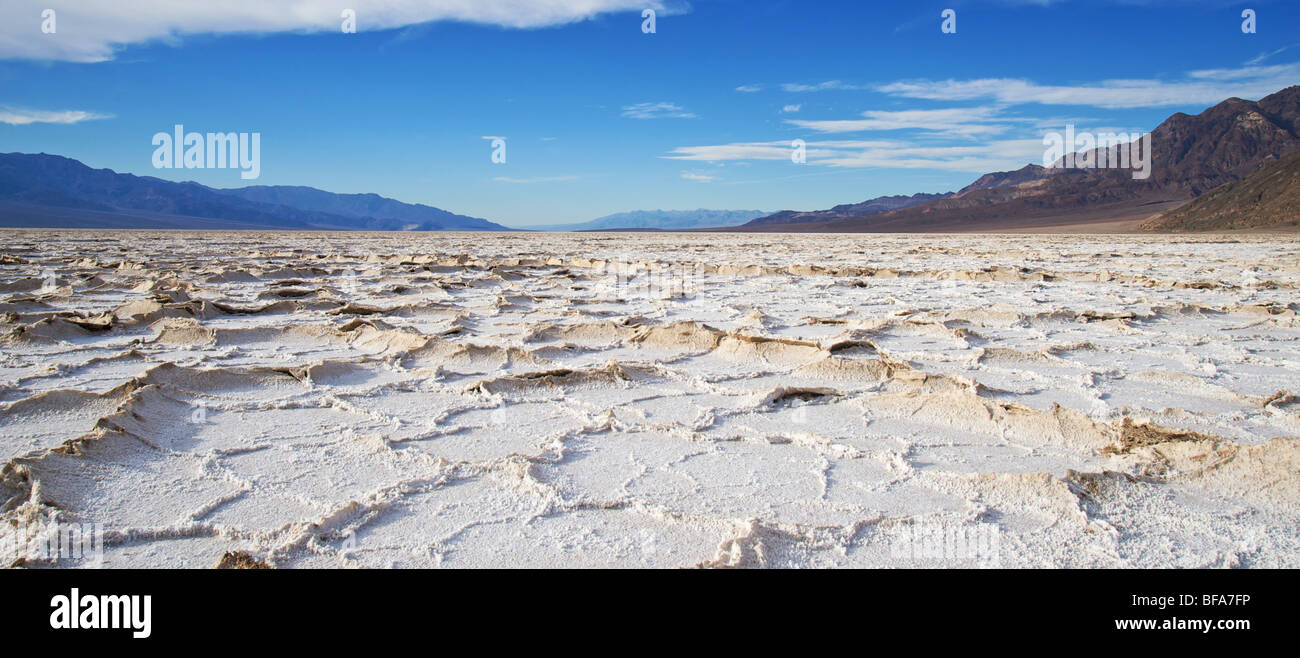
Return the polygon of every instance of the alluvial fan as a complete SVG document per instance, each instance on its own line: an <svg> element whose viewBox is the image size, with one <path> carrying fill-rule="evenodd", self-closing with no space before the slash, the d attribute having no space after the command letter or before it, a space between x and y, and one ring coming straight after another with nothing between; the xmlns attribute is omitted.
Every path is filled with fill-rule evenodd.
<svg viewBox="0 0 1300 658"><path fill-rule="evenodd" d="M9 231L0 233L0 555L7 565L144 567L717 566L1300 567L1300 302L1300 240L1274 237L501 234L122 233ZM67 527L94 528L103 543L95 555L58 553L39 540Z"/></svg>

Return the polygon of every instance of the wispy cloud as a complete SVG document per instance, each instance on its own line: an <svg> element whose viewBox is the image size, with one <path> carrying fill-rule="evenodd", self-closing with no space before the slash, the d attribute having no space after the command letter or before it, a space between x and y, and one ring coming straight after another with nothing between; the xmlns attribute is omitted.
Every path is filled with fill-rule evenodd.
<svg viewBox="0 0 1300 658"><path fill-rule="evenodd" d="M1176 79L1119 79L1072 85L1041 84L1028 79L1016 78L947 79L941 80L923 79L903 80L881 85L871 85L834 80L815 83L785 83L779 87L788 92L851 91L875 91L902 98L945 101L992 101L1003 104L1081 105L1109 109L1127 109L1184 105L1213 104L1229 97L1259 98L1300 81L1300 62L1265 66L1265 61L1300 44L1293 44L1258 56L1242 67L1191 71Z"/></svg>
<svg viewBox="0 0 1300 658"><path fill-rule="evenodd" d="M956 108L929 110L882 111L865 111L860 114L865 118L840 120L804 120L788 119L785 123L824 133L842 133L891 130L915 130L948 135L968 137L999 134L1007 131L1009 123L1020 120L1000 116L1000 108L992 106Z"/></svg>
<svg viewBox="0 0 1300 658"><path fill-rule="evenodd" d="M505 177L493 177L493 181L516 184L529 184L553 182L563 182L580 180L577 175L568 175L566 176L542 177L523 178Z"/></svg>
<svg viewBox="0 0 1300 658"><path fill-rule="evenodd" d="M689 146L678 147L663 157L667 159L715 162L738 160L786 160L790 158L791 149L790 142L776 141L774 142L752 142L715 145Z"/></svg>
<svg viewBox="0 0 1300 658"><path fill-rule="evenodd" d="M1211 105L1230 97L1259 98L1300 81L1300 63L1270 66L1247 66L1238 68L1191 71L1178 80L1133 79L1109 80L1083 85L1046 85L1023 79L992 78L965 80L916 80L895 82L877 87L880 92L903 98L951 101L988 100L1008 104L1076 105L1112 109L1123 109L1185 105Z"/></svg>
<svg viewBox="0 0 1300 658"><path fill-rule="evenodd" d="M761 85L753 84L747 85L742 85L735 88L735 91L746 93L753 93L761 91L765 88Z"/></svg>
<svg viewBox="0 0 1300 658"><path fill-rule="evenodd" d="M622 116L626 118L643 119L676 118L696 118L695 114L688 111L674 103L664 102L653 103L647 102L622 107Z"/></svg>
<svg viewBox="0 0 1300 658"><path fill-rule="evenodd" d="M754 160L790 160L792 147L791 141L768 141L764 142L743 142L714 145L690 146L678 147L663 157L667 159L713 162ZM859 140L855 141L832 141L810 142L806 144L808 156L819 155L831 155L831 151L817 151L818 148L840 149L863 148L900 148L906 146L906 142L882 140Z"/></svg>
<svg viewBox="0 0 1300 658"><path fill-rule="evenodd" d="M706 183L714 181L715 177L711 175L703 174L687 171L683 171L681 174L681 178L687 180Z"/></svg>
<svg viewBox="0 0 1300 658"><path fill-rule="evenodd" d="M1043 158L1041 130L1096 123L1067 111L1048 117L1024 111L1027 106L1076 106L1106 110L1159 107L1213 105L1229 97L1259 98L1300 81L1300 63L1267 65L1260 63L1282 50L1256 58L1255 63L1233 68L1192 70L1166 79L1116 79L1076 84L1043 84L1027 79L1002 78L930 80L907 80L872 86L835 80L809 84L793 83L779 85L785 91L869 90L893 97L969 105L936 109L868 110L847 118L787 118L784 124L824 135L860 133L869 139L849 140L806 140L805 151L808 166L830 168L924 169L972 173L1016 169ZM667 159L713 163L790 162L792 143L782 140L681 146L660 157ZM782 107L782 114L802 110L798 103ZM1092 128L1124 133L1121 129Z"/></svg>
<svg viewBox="0 0 1300 658"><path fill-rule="evenodd" d="M812 92L834 90L867 90L872 88L868 86L847 83L837 80L832 80L823 82L811 84L793 83L787 83L780 85L783 90L789 92Z"/></svg>
<svg viewBox="0 0 1300 658"><path fill-rule="evenodd" d="M992 141L984 144L955 146L949 145L929 146L894 140L842 140L810 141L806 143L807 165L843 168L872 168L927 169L975 173L1022 168L1027 163L1041 160L1043 147L1041 139ZM791 161L791 143L784 141L773 141L678 147L663 157L667 159L713 162L756 160Z"/></svg>
<svg viewBox="0 0 1300 658"><path fill-rule="evenodd" d="M74 124L84 121L114 118L112 115L75 110L55 111L36 110L8 107L0 107L0 123L12 125L25 125L37 123L66 124Z"/></svg>
<svg viewBox="0 0 1300 658"><path fill-rule="evenodd" d="M1246 62L1246 66L1256 66L1281 53L1300 45L1300 44L1292 44L1282 47L1270 52L1261 53L1260 55Z"/></svg>
<svg viewBox="0 0 1300 658"><path fill-rule="evenodd" d="M30 2L0 2L0 25L6 26L6 33L0 40L0 59L13 58L92 62L110 60L121 47L152 41L169 41L188 35L215 34L340 31L342 6L355 9L357 31L383 30L413 26L434 21L453 21L525 29L562 25L590 19L603 14L652 8L664 15L685 12L689 4L659 0L350 0L346 3L321 3L281 0L225 0L219 3L188 0L154 0L145 6L120 0L79 0L68 11L77 18L58 21L58 39L39 31ZM32 25L31 29L17 29L23 25Z"/></svg>

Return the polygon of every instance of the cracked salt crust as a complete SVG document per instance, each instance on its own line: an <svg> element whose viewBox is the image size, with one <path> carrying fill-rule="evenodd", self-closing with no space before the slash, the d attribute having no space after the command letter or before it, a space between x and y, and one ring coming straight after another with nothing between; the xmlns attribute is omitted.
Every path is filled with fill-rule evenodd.
<svg viewBox="0 0 1300 658"><path fill-rule="evenodd" d="M1293 567L1300 563L1300 346L1300 243L1289 237L943 236L175 233L0 232L0 501L0 546L22 529L77 522L102 523L109 567L207 567L235 549L277 567L678 566L976 566L969 558L923 559L896 550L901 528L923 523L957 531L994 526L1000 565L1015 567ZM75 560L31 561L26 566L79 566Z"/></svg>

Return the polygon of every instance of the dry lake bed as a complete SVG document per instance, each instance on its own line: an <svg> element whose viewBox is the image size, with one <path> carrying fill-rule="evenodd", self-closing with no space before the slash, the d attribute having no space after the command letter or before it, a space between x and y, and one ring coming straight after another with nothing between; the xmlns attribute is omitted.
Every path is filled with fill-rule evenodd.
<svg viewBox="0 0 1300 658"><path fill-rule="evenodd" d="M1300 238L1277 236L950 236L854 235L99 232L6 230L0 234L0 552L6 566L211 567L228 554L274 567L1297 567L1300 560ZM72 528L96 535L95 551L51 555L32 540Z"/></svg>

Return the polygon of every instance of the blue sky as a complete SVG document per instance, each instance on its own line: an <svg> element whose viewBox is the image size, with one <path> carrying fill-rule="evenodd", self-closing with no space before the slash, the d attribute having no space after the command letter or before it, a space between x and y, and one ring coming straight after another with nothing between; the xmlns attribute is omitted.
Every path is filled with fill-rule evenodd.
<svg viewBox="0 0 1300 658"><path fill-rule="evenodd" d="M94 167L224 187L258 184L308 185L336 192L373 192L516 226L580 221L615 212L654 208L817 209L883 195L955 190L986 172L1041 161L1043 135L1073 122L1081 131L1148 131L1173 112L1195 113L1230 95L1255 99L1300 81L1300 4L1291 0L1246 2L1101 0L853 2L701 0L673 3L620 0L372 0L183 2L8 0L0 10L0 152L49 152L76 158ZM261 178L244 182L235 169L153 169L151 137L179 123L194 131L261 132ZM506 138L506 163L492 164L489 136ZM340 8L356 9L358 33L342 33ZM656 34L641 33L643 7L657 7ZM41 11L49 6L57 11L55 34L41 33ZM790 141L807 142L807 164L790 162ZM957 34L942 34L941 11L956 10ZM1257 33L1243 34L1241 13L1256 11Z"/></svg>

